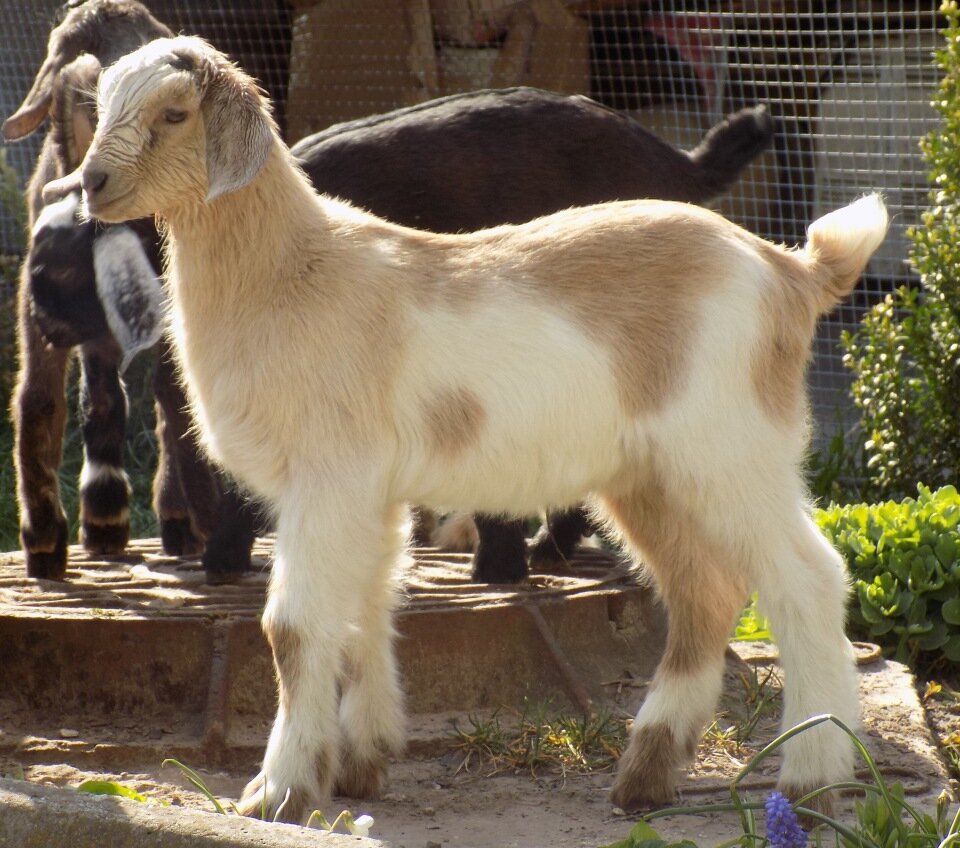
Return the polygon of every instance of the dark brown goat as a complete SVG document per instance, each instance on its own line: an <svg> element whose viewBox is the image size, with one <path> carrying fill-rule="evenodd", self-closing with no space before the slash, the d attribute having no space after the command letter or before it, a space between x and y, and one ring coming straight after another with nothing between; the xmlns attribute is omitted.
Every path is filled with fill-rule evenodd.
<svg viewBox="0 0 960 848"><path fill-rule="evenodd" d="M81 424L84 447L84 469L81 476L81 541L91 552L112 553L122 551L129 538L129 489L121 458L126 416L126 400L118 372L123 352L106 326L104 313L96 301L92 267L93 225L78 223L72 235L69 228L56 228L55 245L42 236L32 240L22 269L18 298L18 329L19 371L12 412L16 437L15 453L22 542L29 576L58 580L66 570L67 523L60 498L58 478L66 416L65 381L72 347L79 346L81 371ZM20 139L36 130L49 114L53 119L26 194L31 232L36 228L43 205L41 190L47 182L72 170L80 160L92 135L92 111L84 119L83 108L71 110L78 90L90 89L101 63L107 63L170 31L138 3L131 0L93 0L70 8L50 34L47 55L20 109L2 124L5 140ZM187 433L182 396L170 398L170 386L176 386L170 354L161 344L156 375L161 456L154 493L165 547L169 553L197 553L212 525L217 501L210 474ZM146 249L157 242L151 225L141 231ZM69 257L68 269L56 260Z"/></svg>

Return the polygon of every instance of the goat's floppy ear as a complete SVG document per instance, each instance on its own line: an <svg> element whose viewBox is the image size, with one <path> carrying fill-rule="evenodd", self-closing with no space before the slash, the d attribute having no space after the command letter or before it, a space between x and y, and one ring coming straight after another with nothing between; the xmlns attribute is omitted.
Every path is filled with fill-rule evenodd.
<svg viewBox="0 0 960 848"><path fill-rule="evenodd" d="M208 183L207 201L246 186L257 176L267 159L274 141L272 122L263 99L254 83L231 65L224 63L216 66L209 74L202 106L206 129L206 159Z"/></svg>
<svg viewBox="0 0 960 848"><path fill-rule="evenodd" d="M39 70L31 88L18 110L3 122L3 136L5 141L12 141L26 137L36 130L48 114L52 99L53 87L61 63L48 57Z"/></svg>
<svg viewBox="0 0 960 848"><path fill-rule="evenodd" d="M165 297L162 285L145 253L139 237L128 225L107 226L95 239L93 245L93 261L97 291L110 330L122 351L121 373L138 352L153 346L160 338L164 326Z"/></svg>

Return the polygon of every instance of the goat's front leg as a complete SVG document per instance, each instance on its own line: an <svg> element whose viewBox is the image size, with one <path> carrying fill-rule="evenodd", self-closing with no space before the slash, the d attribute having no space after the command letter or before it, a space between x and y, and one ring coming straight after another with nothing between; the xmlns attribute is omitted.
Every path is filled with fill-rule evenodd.
<svg viewBox="0 0 960 848"><path fill-rule="evenodd" d="M65 385L69 351L48 346L44 341L33 317L28 279L21 279L18 300L18 333L19 370L13 405L17 491L20 519L20 534L28 575L35 578L62 579L66 571L68 526L60 498L58 471L61 463L66 413Z"/></svg>
<svg viewBox="0 0 960 848"><path fill-rule="evenodd" d="M84 461L81 476L80 497L81 541L86 550L100 554L121 553L129 540L130 528L129 502L130 488L127 476L123 469L123 452L127 412L127 401L118 368L120 353L112 338L84 344L81 349L80 419L84 448Z"/></svg>
<svg viewBox="0 0 960 848"><path fill-rule="evenodd" d="M344 674L344 654L368 625L363 616L366 595L380 592L388 565L382 540L396 533L386 525L389 514L372 494L349 494L340 481L324 480L327 488L318 491L315 483L288 491L279 506L275 560L262 624L272 647L279 684L279 708L267 747L261 774L247 786L239 807L244 814L301 823L315 807L328 799L336 777L342 742L338 719L338 685ZM377 739L376 726L390 726L378 717L399 712L389 681L370 680L357 694L368 699L379 685L381 698L356 705L358 737ZM376 621L362 652L375 660L371 670L393 667L389 636ZM365 774L370 771L364 763L358 768ZM366 750L360 752L364 758L374 753Z"/></svg>

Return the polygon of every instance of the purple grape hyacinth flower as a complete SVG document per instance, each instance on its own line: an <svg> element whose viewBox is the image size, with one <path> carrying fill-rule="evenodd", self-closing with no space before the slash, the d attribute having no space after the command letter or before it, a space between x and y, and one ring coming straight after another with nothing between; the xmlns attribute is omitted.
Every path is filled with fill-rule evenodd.
<svg viewBox="0 0 960 848"><path fill-rule="evenodd" d="M767 838L772 848L806 848L808 836L799 823L796 814L787 798L775 790L764 803L767 817Z"/></svg>

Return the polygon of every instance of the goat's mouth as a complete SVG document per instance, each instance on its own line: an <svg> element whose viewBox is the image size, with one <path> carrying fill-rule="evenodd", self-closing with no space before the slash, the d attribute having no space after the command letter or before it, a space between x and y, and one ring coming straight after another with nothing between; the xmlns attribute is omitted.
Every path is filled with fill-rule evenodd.
<svg viewBox="0 0 960 848"><path fill-rule="evenodd" d="M105 195L101 192L92 195L84 190L83 197L83 207L86 215L106 223L121 223L144 216L131 210L125 210L124 206L130 207L129 201L134 193L134 187L126 190Z"/></svg>

